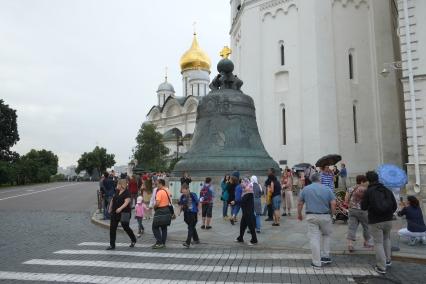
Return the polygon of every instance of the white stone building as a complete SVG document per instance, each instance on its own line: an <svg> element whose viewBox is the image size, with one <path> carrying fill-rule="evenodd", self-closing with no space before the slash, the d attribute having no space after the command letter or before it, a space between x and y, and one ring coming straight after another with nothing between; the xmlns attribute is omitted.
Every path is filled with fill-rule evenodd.
<svg viewBox="0 0 426 284"><path fill-rule="evenodd" d="M147 116L147 121L155 125L158 131L163 134L164 143L170 150L170 157L176 157L188 150L195 127L197 107L200 99L208 93L210 80L210 68L211 62L208 56L199 46L195 32L191 48L183 54L180 60L180 64L182 77L182 96L177 96L173 86L167 80L167 75L164 82L159 85L157 92L158 104L152 107Z"/></svg>
<svg viewBox="0 0 426 284"><path fill-rule="evenodd" d="M399 16L399 29L402 66L402 76L401 81L403 85L404 95L404 104L406 121L408 152L408 167L409 181L410 185L419 184L417 191L421 189L423 193L423 198L426 198L426 139L425 135L426 109L426 16L426 1L422 0L395 0ZM411 96L409 78L409 60L411 64L412 72L413 101L411 101ZM413 131L413 117L416 116L416 128L417 136ZM416 182L415 163L419 164L419 169ZM408 19L405 17L404 4L406 4ZM407 40L407 32L406 28L408 28L410 36L409 42ZM417 143L417 159L414 149ZM415 116L412 112L412 106L415 111ZM408 55L408 49L410 49L411 56ZM407 19L409 24L407 27L406 23Z"/></svg>
<svg viewBox="0 0 426 284"><path fill-rule="evenodd" d="M235 72L244 82L242 90L253 97L255 103L258 127L267 151L276 161L290 166L302 162L314 163L321 156L332 153L341 154L352 176L375 168L382 162L402 165L405 159L402 138L404 131L403 111L398 90L397 74L392 73L386 78L380 75L384 63L395 61L399 53L395 39L396 32L391 24L396 15L391 0L231 0L231 37L232 59L235 65Z"/></svg>

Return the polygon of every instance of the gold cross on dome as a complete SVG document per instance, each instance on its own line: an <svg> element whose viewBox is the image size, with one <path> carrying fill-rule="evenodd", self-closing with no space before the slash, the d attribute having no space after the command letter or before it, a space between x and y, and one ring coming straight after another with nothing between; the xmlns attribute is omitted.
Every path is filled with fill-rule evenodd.
<svg viewBox="0 0 426 284"><path fill-rule="evenodd" d="M228 58L229 56L232 52L232 51L228 46L224 46L220 53L220 56L223 58Z"/></svg>

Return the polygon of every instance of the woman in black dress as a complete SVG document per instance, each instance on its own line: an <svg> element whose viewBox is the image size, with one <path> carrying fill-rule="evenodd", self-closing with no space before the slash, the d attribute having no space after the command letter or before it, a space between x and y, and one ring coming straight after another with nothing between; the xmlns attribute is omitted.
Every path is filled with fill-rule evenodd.
<svg viewBox="0 0 426 284"><path fill-rule="evenodd" d="M124 230L128 235L130 237L131 241L130 247L134 247L136 242L136 238L132 230L129 225L131 216L131 210L130 203L131 197L129 192L127 189L127 181L124 179L120 179L117 184L117 191L110 203L109 210L110 215L111 213L110 232L110 245L107 250L115 250L116 233L118 224L120 222Z"/></svg>

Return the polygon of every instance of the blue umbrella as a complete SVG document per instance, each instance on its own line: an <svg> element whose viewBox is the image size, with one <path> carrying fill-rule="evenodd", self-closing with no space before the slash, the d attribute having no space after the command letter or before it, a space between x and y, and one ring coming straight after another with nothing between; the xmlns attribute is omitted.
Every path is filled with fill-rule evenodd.
<svg viewBox="0 0 426 284"><path fill-rule="evenodd" d="M377 172L379 176L379 181L384 185L387 187L393 187L398 188L402 187L406 185L408 180L406 174L402 169L395 165L391 164L382 164L377 168Z"/></svg>

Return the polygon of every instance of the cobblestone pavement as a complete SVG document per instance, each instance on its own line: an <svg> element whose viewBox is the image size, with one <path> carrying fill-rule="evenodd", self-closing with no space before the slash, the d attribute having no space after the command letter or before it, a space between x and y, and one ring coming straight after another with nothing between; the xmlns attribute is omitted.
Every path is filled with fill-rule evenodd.
<svg viewBox="0 0 426 284"><path fill-rule="evenodd" d="M72 283L247 283L424 283L425 265L395 261L385 277L377 275L371 268L374 258L368 255L334 255L333 264L320 270L313 270L310 266L310 255L305 252L251 247L243 244L221 245L202 243L185 250L178 241L168 242L167 248L157 251L150 248L153 241L152 234L144 234L134 249L128 247L129 241L125 234L119 232L116 251L105 251L108 244L108 230L90 223L90 209L80 212L59 210L54 205L55 201L50 199L45 209L27 210L20 206L21 197L8 200L8 206L17 210L4 210L0 202L0 221L2 226L0 232L0 283L49 283L53 281Z"/></svg>

